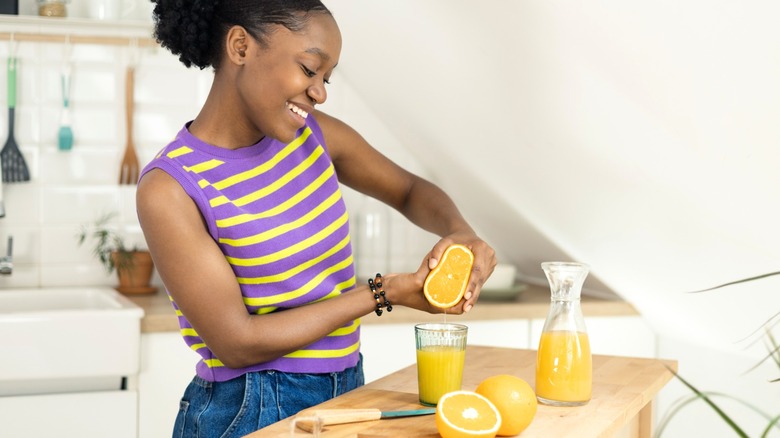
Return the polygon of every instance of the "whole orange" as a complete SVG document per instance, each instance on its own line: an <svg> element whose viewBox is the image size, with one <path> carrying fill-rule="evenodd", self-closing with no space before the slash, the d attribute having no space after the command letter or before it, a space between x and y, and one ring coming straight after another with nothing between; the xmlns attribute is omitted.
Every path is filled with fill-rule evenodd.
<svg viewBox="0 0 780 438"><path fill-rule="evenodd" d="M502 422L497 435L502 436L511 436L519 434L529 426L535 416L537 409L537 399L534 391L526 381L513 375L502 374L489 377L483 380L474 391L490 400L497 408L501 414Z"/></svg>

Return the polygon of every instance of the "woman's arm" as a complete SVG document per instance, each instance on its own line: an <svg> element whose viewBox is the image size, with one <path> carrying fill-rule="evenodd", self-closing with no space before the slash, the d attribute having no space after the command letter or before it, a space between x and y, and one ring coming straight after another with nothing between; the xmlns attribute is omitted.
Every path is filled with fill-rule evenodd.
<svg viewBox="0 0 780 438"><path fill-rule="evenodd" d="M323 337L352 320L372 312L375 306L375 301L366 284L360 284L353 290L331 299L288 310L262 315L250 315L247 311L235 275L218 246L210 236L195 204L173 178L161 170L152 170L140 180L137 193L137 208L140 222L156 267L165 285L179 308L213 352L226 366L237 368L271 360L300 349ZM414 281L408 273L405 288L410 288L424 276L421 268ZM392 288L390 280L386 289Z"/></svg>
<svg viewBox="0 0 780 438"><path fill-rule="evenodd" d="M322 129L326 144L341 182L361 192L384 202L399 211L414 224L441 237L426 257L429 269L433 269L446 248L453 243L461 243L470 248L476 257L466 295L461 303L447 312L456 313L469 310L477 301L481 286L492 272L496 263L495 252L487 243L480 239L463 217L451 198L434 184L403 169L369 145L367 141L349 126L337 119L318 111L314 113Z"/></svg>

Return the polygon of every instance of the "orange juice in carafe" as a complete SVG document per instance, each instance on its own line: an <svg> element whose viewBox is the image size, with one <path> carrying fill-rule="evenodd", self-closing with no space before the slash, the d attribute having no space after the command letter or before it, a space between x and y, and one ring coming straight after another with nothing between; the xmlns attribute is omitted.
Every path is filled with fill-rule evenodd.
<svg viewBox="0 0 780 438"><path fill-rule="evenodd" d="M537 356L536 394L541 399L566 403L578 403L590 401L592 388L592 363L588 335L585 333L565 331L554 331L542 334Z"/></svg>
<svg viewBox="0 0 780 438"><path fill-rule="evenodd" d="M541 403L554 406L577 406L587 404L591 397L592 389L592 361L589 340L581 311L580 300L581 289L589 270L588 266L580 263L562 262L546 262L541 264L551 288L551 306L541 334L537 354L536 379L536 390L537 400Z"/></svg>

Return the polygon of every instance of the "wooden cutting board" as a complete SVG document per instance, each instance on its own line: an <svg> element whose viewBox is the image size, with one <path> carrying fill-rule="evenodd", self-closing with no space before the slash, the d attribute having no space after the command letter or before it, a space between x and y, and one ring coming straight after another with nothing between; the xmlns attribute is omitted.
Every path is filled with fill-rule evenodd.
<svg viewBox="0 0 780 438"><path fill-rule="evenodd" d="M433 438L440 437L436 428L434 415L386 419L356 423L327 426L319 436L326 438L406 438L410 437ZM417 394L362 387L317 406L324 409L341 408L379 408L385 411L396 410L419 409L426 407L419 403ZM276 424L247 436L247 438L274 437L291 438L290 424L286 422ZM295 437L311 437L314 435L297 429Z"/></svg>

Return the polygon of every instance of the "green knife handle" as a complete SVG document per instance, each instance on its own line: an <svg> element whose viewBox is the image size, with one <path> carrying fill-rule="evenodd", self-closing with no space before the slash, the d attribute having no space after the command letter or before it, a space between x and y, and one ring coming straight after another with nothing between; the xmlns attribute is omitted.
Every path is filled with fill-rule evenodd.
<svg viewBox="0 0 780 438"><path fill-rule="evenodd" d="M16 58L9 57L8 62L7 74L8 78L8 107L11 109L15 108L16 104L16 70L17 62Z"/></svg>

